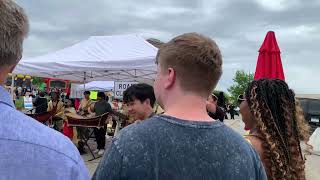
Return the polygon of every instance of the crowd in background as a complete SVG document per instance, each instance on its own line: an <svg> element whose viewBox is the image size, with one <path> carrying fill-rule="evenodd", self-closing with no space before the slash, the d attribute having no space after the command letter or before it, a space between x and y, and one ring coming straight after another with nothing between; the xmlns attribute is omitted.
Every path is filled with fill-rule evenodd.
<svg viewBox="0 0 320 180"><path fill-rule="evenodd" d="M305 179L305 160L299 141L307 141L310 135L308 126L305 121L298 101L294 93L283 80L275 79L261 79L251 82L245 92L239 96L240 112L246 128L250 133L244 138L222 122L227 111L233 112L234 108L226 105L223 94L216 96L211 94L218 83L222 74L222 54L216 42L210 38L197 33L185 33L174 38L160 46L156 57L157 72L153 87L145 84L132 85L124 94L124 101L133 120L115 135L106 152L104 151L106 130L104 127L94 129L98 153L104 155L92 179L234 179L243 180L252 179L263 180L267 179L278 180ZM70 102L63 102L59 92L53 91L47 106L47 111L55 111L55 118L54 130L32 119L16 109L8 92L0 85L0 145L2 149L0 156L0 175L2 179L66 179L83 180L90 179L88 171L78 151L70 139L60 133L65 114L66 108L73 108ZM11 0L0 0L0 84L4 84L7 74L12 72L22 56L23 41L29 31L29 22L24 10ZM80 108L84 112L74 109L78 113L92 112L97 116L113 111L104 92L99 92L97 101L86 108ZM155 101L163 108L164 113L159 115L154 114ZM39 99L44 97L39 93Z"/></svg>

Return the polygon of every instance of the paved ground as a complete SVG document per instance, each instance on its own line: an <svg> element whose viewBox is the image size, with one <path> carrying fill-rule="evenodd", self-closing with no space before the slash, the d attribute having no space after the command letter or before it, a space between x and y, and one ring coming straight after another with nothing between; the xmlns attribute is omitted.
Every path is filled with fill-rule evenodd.
<svg viewBox="0 0 320 180"><path fill-rule="evenodd" d="M82 157L84 160L86 165L89 170L90 176L92 176L96 169L101 159L101 157L99 157L96 159L91 161L91 159L93 159L92 155L90 154L88 150L86 150L88 153L84 155L82 155ZM89 143L90 147L93 147L93 150L96 146L96 143L92 140L90 140ZM110 141L112 140L110 139L109 139ZM97 156L99 155L94 155Z"/></svg>
<svg viewBox="0 0 320 180"><path fill-rule="evenodd" d="M307 180L316 180L320 179L320 156L316 155L307 155L306 168L306 170ZM244 127L244 125L239 117L236 117L236 120L225 120L225 124L227 125L242 135L245 134ZM82 156L90 172L91 177L92 176L101 159L101 158L91 161L87 161L93 157L89 154L87 154ZM90 146L94 147L94 143L92 140L90 143Z"/></svg>

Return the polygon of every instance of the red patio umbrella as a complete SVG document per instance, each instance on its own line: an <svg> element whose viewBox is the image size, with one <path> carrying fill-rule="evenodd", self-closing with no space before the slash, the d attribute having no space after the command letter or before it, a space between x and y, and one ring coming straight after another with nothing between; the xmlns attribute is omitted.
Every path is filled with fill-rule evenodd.
<svg viewBox="0 0 320 180"><path fill-rule="evenodd" d="M259 54L255 73L254 80L257 80L262 78L277 79L285 80L280 54L280 50L277 43L276 39L275 34L273 31L269 31L266 36L262 45L259 50Z"/></svg>

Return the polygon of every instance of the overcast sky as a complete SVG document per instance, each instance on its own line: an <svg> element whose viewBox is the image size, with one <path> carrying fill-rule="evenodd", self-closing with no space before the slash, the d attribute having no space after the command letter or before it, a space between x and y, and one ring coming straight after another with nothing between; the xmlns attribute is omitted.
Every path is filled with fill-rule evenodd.
<svg viewBox="0 0 320 180"><path fill-rule="evenodd" d="M30 18L30 30L29 37L25 42L24 57L31 57L40 55L66 47L95 35L107 35L137 33L146 38L156 38L166 42L177 35L187 32L198 32L211 37L218 43L222 52L224 63L223 67L224 73L218 86L219 90L226 90L232 83L232 79L236 70L244 70L248 72L254 72L259 48L264 39L266 33L270 30L275 31L279 46L282 52L282 58L286 79L290 86L298 93L320 93L320 6L320 0L310 0L306 1L298 0L129 0L92 0L88 1L70 0L17 0L18 4L24 8Z"/></svg>

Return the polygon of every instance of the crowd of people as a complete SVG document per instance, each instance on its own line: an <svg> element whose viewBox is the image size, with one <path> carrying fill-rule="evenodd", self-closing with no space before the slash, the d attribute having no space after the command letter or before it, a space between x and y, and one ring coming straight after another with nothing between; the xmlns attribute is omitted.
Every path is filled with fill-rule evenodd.
<svg viewBox="0 0 320 180"><path fill-rule="evenodd" d="M73 132L73 128L68 126L67 120L67 116L71 114L76 114L83 118L87 118L100 116L104 114L122 110L121 105L117 100L113 100L112 105L109 101L109 98L105 92L97 92L97 100L90 99L91 91L84 91L83 98L80 103L79 107L75 107L74 99L70 99L67 97L63 97L62 93L58 90L50 91L50 97L45 97L45 92L41 92L33 99L35 99L33 103L34 107L34 113L40 117L43 113L52 112L52 128L62 133L70 138L71 140L76 139L78 140L78 149L81 155L86 153L85 148L84 149L85 144L82 137L89 138L90 130L84 127L76 127L77 136L75 136ZM97 145L97 149L93 152L101 156L104 152L105 142L105 137L107 130L107 124L110 121L106 121L105 126L100 128L94 128L94 134L96 139ZM48 117L48 121L42 122L46 125L49 125L50 120ZM113 128L115 128L116 122L112 121ZM111 116L109 117L113 120Z"/></svg>
<svg viewBox="0 0 320 180"><path fill-rule="evenodd" d="M157 73L153 87L146 84L139 84L129 87L124 93L123 101L128 107L128 113L134 118L113 139L105 153L105 128L95 129L95 135L99 152L104 155L92 179L236 179L240 180L253 179L261 180L268 179L305 179L305 161L299 140L309 140L308 126L301 115L301 109L294 93L284 81L276 79L262 79L251 82L243 95L239 96L240 109L246 128L251 131L247 136L243 137L221 122L226 111L220 94L216 96L211 93L218 83L222 74L222 55L216 42L208 37L195 33L187 33L178 36L160 46L156 57ZM78 151L70 140L60 133L32 119L16 110L9 93L0 85L0 145L2 149L0 167L0 179L90 179L88 171ZM12 0L0 0L0 83L3 84L8 73L12 72L22 56L22 49L23 41L28 32L28 19L23 9ZM103 92L98 93L98 100L93 106L86 91L79 110L84 115L93 112L98 116L113 110ZM61 102L57 93L53 93L47 109L57 111L56 118L65 118L60 113L65 106ZM152 113L156 102L163 109L164 113L159 115ZM41 94L38 101L44 101ZM54 124L60 129L61 124Z"/></svg>

